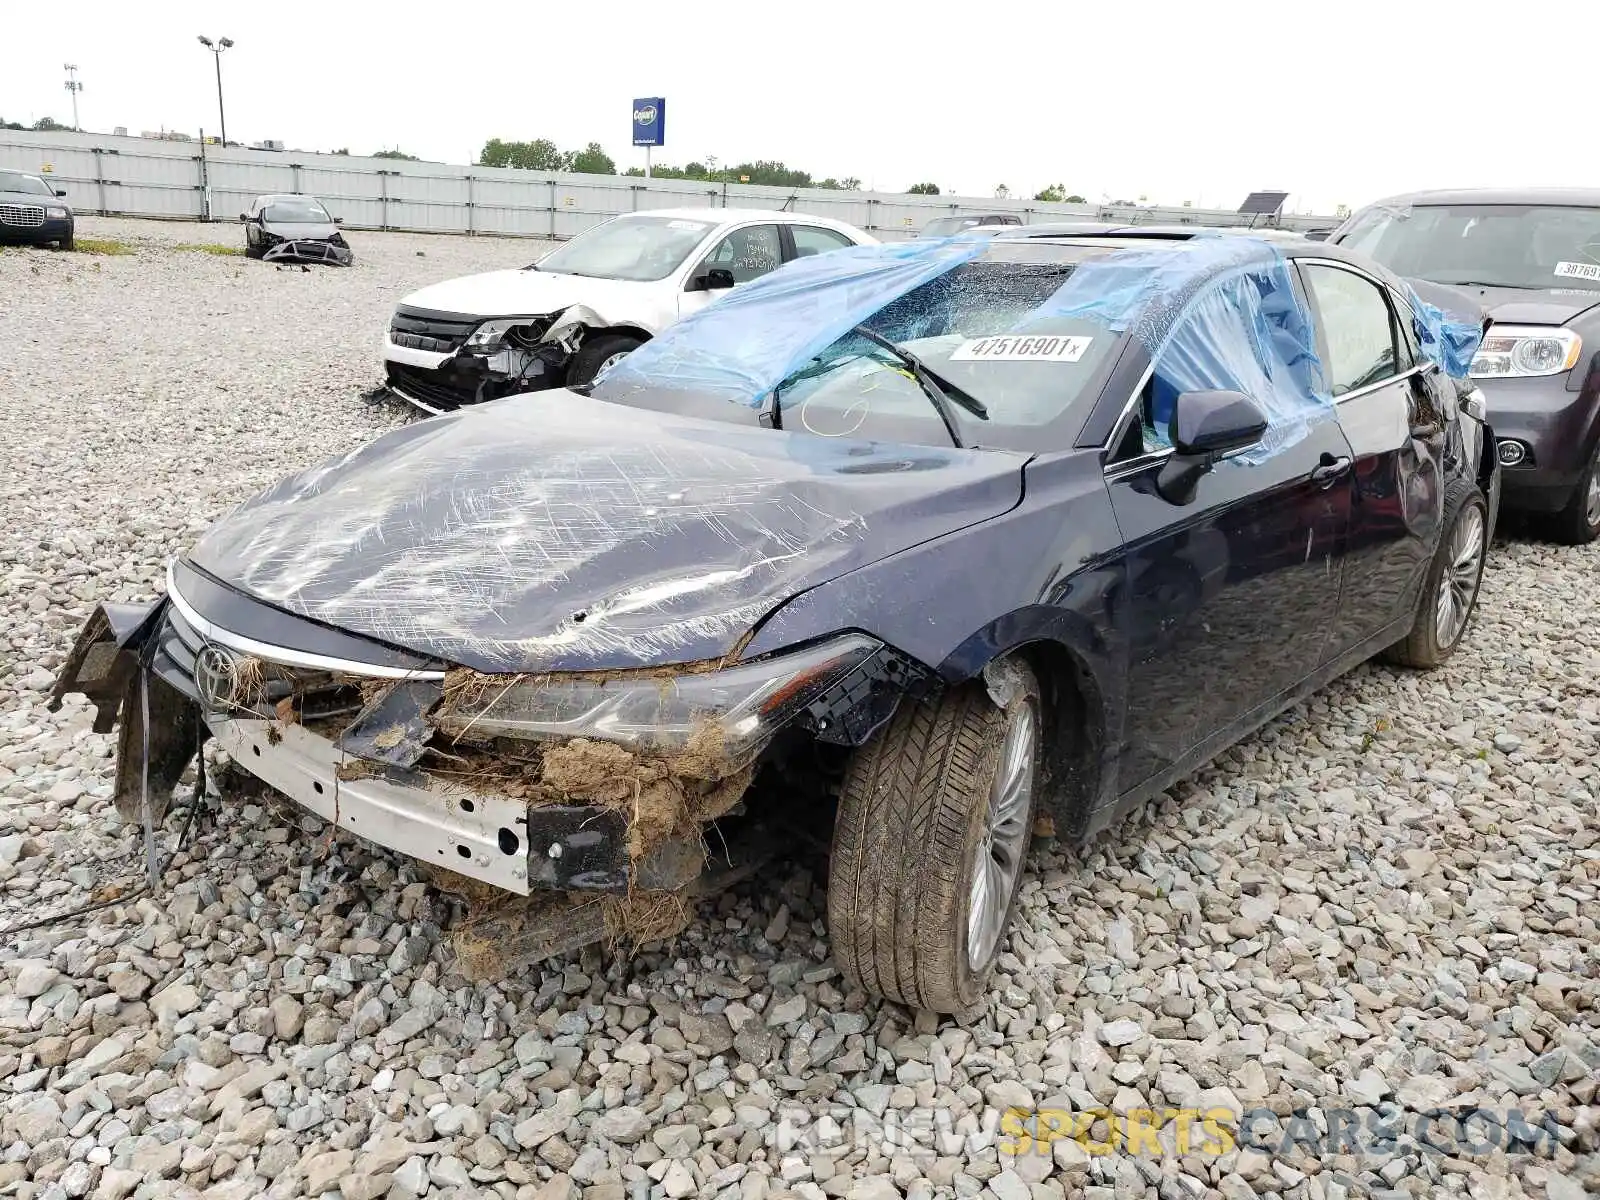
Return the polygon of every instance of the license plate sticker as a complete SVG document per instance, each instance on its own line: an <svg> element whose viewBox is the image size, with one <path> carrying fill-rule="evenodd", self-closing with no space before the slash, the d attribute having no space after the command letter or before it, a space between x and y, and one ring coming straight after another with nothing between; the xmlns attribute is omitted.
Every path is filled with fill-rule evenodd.
<svg viewBox="0 0 1600 1200"><path fill-rule="evenodd" d="M1555 264L1554 271L1555 276L1564 277L1600 280L1600 264L1562 261Z"/></svg>
<svg viewBox="0 0 1600 1200"><path fill-rule="evenodd" d="M1095 339L1089 336L1043 335L1028 336L1010 335L995 335L966 341L951 354L950 361L1066 362L1073 363L1080 361Z"/></svg>

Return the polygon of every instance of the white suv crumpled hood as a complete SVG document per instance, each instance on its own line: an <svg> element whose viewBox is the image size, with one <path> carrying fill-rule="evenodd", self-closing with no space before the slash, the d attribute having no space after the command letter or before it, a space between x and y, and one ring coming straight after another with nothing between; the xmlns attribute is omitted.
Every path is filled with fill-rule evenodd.
<svg viewBox="0 0 1600 1200"><path fill-rule="evenodd" d="M427 286L403 298L402 305L442 312L481 317L548 314L579 304L592 308L606 323L637 322L654 332L675 318L675 292L670 281L644 282L609 280L523 269L508 269L466 276Z"/></svg>

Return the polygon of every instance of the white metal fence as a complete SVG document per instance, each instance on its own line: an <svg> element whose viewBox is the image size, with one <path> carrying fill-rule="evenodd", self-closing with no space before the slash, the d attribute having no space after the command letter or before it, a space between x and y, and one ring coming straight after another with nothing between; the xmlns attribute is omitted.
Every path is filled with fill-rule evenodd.
<svg viewBox="0 0 1600 1200"><path fill-rule="evenodd" d="M0 130L0 167L49 174L79 212L161 218L234 220L257 195L279 192L314 193L352 228L568 238L617 213L654 208L701 205L785 209L844 220L888 241L909 237L934 218L966 212L1003 211L1019 213L1026 222L1078 218L1146 224L1233 225L1250 220L1224 210L1059 204L1014 200L801 189L530 171L287 151L279 152L110 135ZM1334 225L1336 217L1282 216L1282 228L1309 229Z"/></svg>

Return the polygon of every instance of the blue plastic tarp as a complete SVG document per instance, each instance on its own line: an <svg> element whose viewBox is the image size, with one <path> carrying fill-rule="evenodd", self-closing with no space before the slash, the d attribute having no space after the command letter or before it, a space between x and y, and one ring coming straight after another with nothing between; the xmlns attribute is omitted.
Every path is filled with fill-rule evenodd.
<svg viewBox="0 0 1600 1200"><path fill-rule="evenodd" d="M1078 263L1065 283L1016 322L1015 333L1052 319L1081 318L1136 337L1155 362L1153 438L1169 445L1172 403L1182 391L1226 388L1251 396L1268 415L1268 432L1260 445L1237 457L1256 462L1303 438L1312 421L1333 412L1310 321L1293 288L1288 263L1270 243L1257 239L1203 235L1177 245L1110 252ZM699 391L751 406L860 323L869 323L895 340L910 340L947 323L951 311L970 301L958 284L940 288L946 277L996 244L991 239L959 236L944 239L852 248L806 258L732 291L617 362L600 381L605 395L619 398L632 390L663 386Z"/></svg>
<svg viewBox="0 0 1600 1200"><path fill-rule="evenodd" d="M620 395L631 389L663 385L720 394L735 402L756 406L783 380L853 328L897 298L979 256L990 245L987 238L959 237L847 248L798 259L779 270L734 289L619 360L604 376L607 394Z"/></svg>
<svg viewBox="0 0 1600 1200"><path fill-rule="evenodd" d="M1471 363L1481 343L1483 330L1480 324L1455 317L1424 300L1408 286L1409 298L1415 317L1413 324L1422 352L1450 376L1461 379L1468 378Z"/></svg>
<svg viewBox="0 0 1600 1200"><path fill-rule="evenodd" d="M1021 329L1058 316L1086 319L1132 335L1145 347L1153 362L1151 421L1146 431L1159 445L1171 445L1170 424L1177 395L1188 390L1229 389L1250 396L1267 413L1269 429L1260 444L1237 456L1243 462L1259 462L1303 438L1313 421L1331 415L1333 404L1316 350L1314 329L1295 292L1287 260L1266 240L1201 234L1177 246L1118 252L1082 263L1060 289L1025 319Z"/></svg>

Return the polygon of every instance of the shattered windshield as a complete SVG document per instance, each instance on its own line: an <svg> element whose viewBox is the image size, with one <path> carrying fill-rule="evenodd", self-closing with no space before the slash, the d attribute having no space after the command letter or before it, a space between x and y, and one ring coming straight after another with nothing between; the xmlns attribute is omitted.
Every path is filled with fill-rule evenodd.
<svg viewBox="0 0 1600 1200"><path fill-rule="evenodd" d="M263 219L269 223L314 223L323 224L330 223L331 219L325 209L316 201L295 198L273 200L264 212Z"/></svg>
<svg viewBox="0 0 1600 1200"><path fill-rule="evenodd" d="M6 191L53 196L54 192L43 180L36 176L24 174L18 172L0 171L0 191Z"/></svg>
<svg viewBox="0 0 1600 1200"><path fill-rule="evenodd" d="M629 216L612 219L572 239L533 265L532 270L596 278L644 282L663 279L674 272L714 227L710 222L654 216Z"/></svg>
<svg viewBox="0 0 1600 1200"><path fill-rule="evenodd" d="M1103 326L1077 317L1051 317L1029 321L1025 334L1013 331L1066 283L1074 268L1070 262L1026 263L979 260L965 264L899 297L862 324L913 355L942 381L977 401L988 414L982 418L958 405L952 414L966 438L982 443L987 425L1042 426L1093 395L1086 391L1118 339ZM939 419L914 371L890 350L854 330L841 337L777 385L775 423L824 436L851 436L864 428L872 418Z"/></svg>
<svg viewBox="0 0 1600 1200"><path fill-rule="evenodd" d="M1600 289L1600 208L1506 204L1419 205L1405 209L1374 208L1361 216L1340 243L1367 254L1400 275L1444 283L1538 289Z"/></svg>

